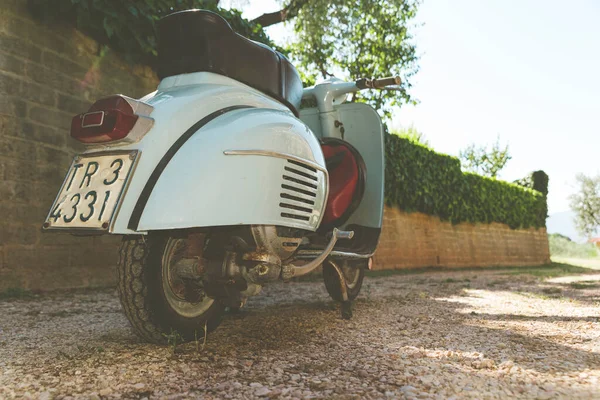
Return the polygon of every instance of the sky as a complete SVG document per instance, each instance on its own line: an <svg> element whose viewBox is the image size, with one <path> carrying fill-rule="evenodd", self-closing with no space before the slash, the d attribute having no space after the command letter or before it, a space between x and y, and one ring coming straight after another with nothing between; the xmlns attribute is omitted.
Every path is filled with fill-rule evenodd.
<svg viewBox="0 0 600 400"><path fill-rule="evenodd" d="M600 41L600 0L574 0L570 2L550 0L451 0L422 0L412 33L420 58L420 71L413 77L411 93L420 102L415 106L403 106L394 113L392 123L394 127L413 126L422 133L436 151L454 155L472 143L480 145L492 144L499 135L501 144L508 144L512 158L500 175L501 179L512 181L523 177L533 170L544 170L550 177L548 202L550 214L570 209L568 196L575 191L575 177L577 173L600 174ZM280 8L278 2L270 0L254 1L231 0L221 1L221 5L241 8L248 19ZM267 33L275 42L284 43L292 34L290 28L280 25L268 29Z"/></svg>

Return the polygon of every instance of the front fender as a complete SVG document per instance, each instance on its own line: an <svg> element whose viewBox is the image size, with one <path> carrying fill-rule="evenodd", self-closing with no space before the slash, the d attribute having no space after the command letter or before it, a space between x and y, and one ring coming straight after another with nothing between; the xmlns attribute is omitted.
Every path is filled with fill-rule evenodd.
<svg viewBox="0 0 600 400"><path fill-rule="evenodd" d="M320 223L327 196L328 179L324 160L319 142L307 126L288 112L261 108L243 108L216 117L189 136L158 174L154 173L147 184L151 186L151 190L144 190L138 202L129 222L129 230L144 231L244 224L277 225L299 228L314 231Z"/></svg>

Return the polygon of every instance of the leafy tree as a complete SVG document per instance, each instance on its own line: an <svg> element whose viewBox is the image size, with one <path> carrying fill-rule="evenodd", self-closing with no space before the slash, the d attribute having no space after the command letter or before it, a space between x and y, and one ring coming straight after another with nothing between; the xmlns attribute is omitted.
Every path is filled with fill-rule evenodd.
<svg viewBox="0 0 600 400"><path fill-rule="evenodd" d="M306 84L312 84L319 78L326 78L335 74L340 78L353 79L368 77L401 76L402 84L393 90L381 90L365 91L352 97L352 101L362 100L369 103L389 118L392 107L406 103L415 103L408 91L411 86L409 80L418 70L416 48L409 31L417 10L418 0L360 0L351 2L346 0L291 0L278 12L266 14L254 20L264 27L286 20L294 19L293 24L297 39L287 47L288 53L301 71Z"/></svg>
<svg viewBox="0 0 600 400"><path fill-rule="evenodd" d="M549 238L553 238L570 242L572 242L572 239L565 235L558 233L552 233L547 235Z"/></svg>
<svg viewBox="0 0 600 400"><path fill-rule="evenodd" d="M472 144L459 152L459 156L462 165L465 170L493 178L496 178L499 172L504 168L506 164L512 157L509 152L509 148L508 143L503 149L500 143L500 138L498 137L496 141L488 151L488 146L478 146Z"/></svg>
<svg viewBox="0 0 600 400"><path fill-rule="evenodd" d="M600 175L593 177L589 177L583 174L578 174L576 177L578 187L576 193L570 196L570 206L577 216L575 220L577 228L583 235L590 236L594 235L600 227Z"/></svg>

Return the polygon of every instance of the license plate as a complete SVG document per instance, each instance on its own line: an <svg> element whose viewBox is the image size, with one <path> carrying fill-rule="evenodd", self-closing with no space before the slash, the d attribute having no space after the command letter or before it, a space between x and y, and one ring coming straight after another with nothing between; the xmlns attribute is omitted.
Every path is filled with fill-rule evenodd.
<svg viewBox="0 0 600 400"><path fill-rule="evenodd" d="M137 152L128 151L78 156L74 159L60 191L43 225L44 229L52 229L81 228L97 230L107 230L110 226L113 215L119 203L120 198L137 156Z"/></svg>

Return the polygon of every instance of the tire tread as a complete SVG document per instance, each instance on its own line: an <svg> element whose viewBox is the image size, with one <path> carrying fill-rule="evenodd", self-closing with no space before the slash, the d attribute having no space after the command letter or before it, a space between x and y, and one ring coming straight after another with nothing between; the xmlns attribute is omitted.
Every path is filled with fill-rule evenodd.
<svg viewBox="0 0 600 400"><path fill-rule="evenodd" d="M118 291L120 300L127 318L130 322L135 333L147 341L157 343L165 343L166 339L159 328L151 321L152 311L147 299L147 279L144 266L148 256L148 246L144 237L140 236L134 237L127 237L123 239L119 253L119 261L117 266L118 278ZM139 285L141 290L138 294L134 289L134 284ZM138 268L133 268L136 263L140 263Z"/></svg>

